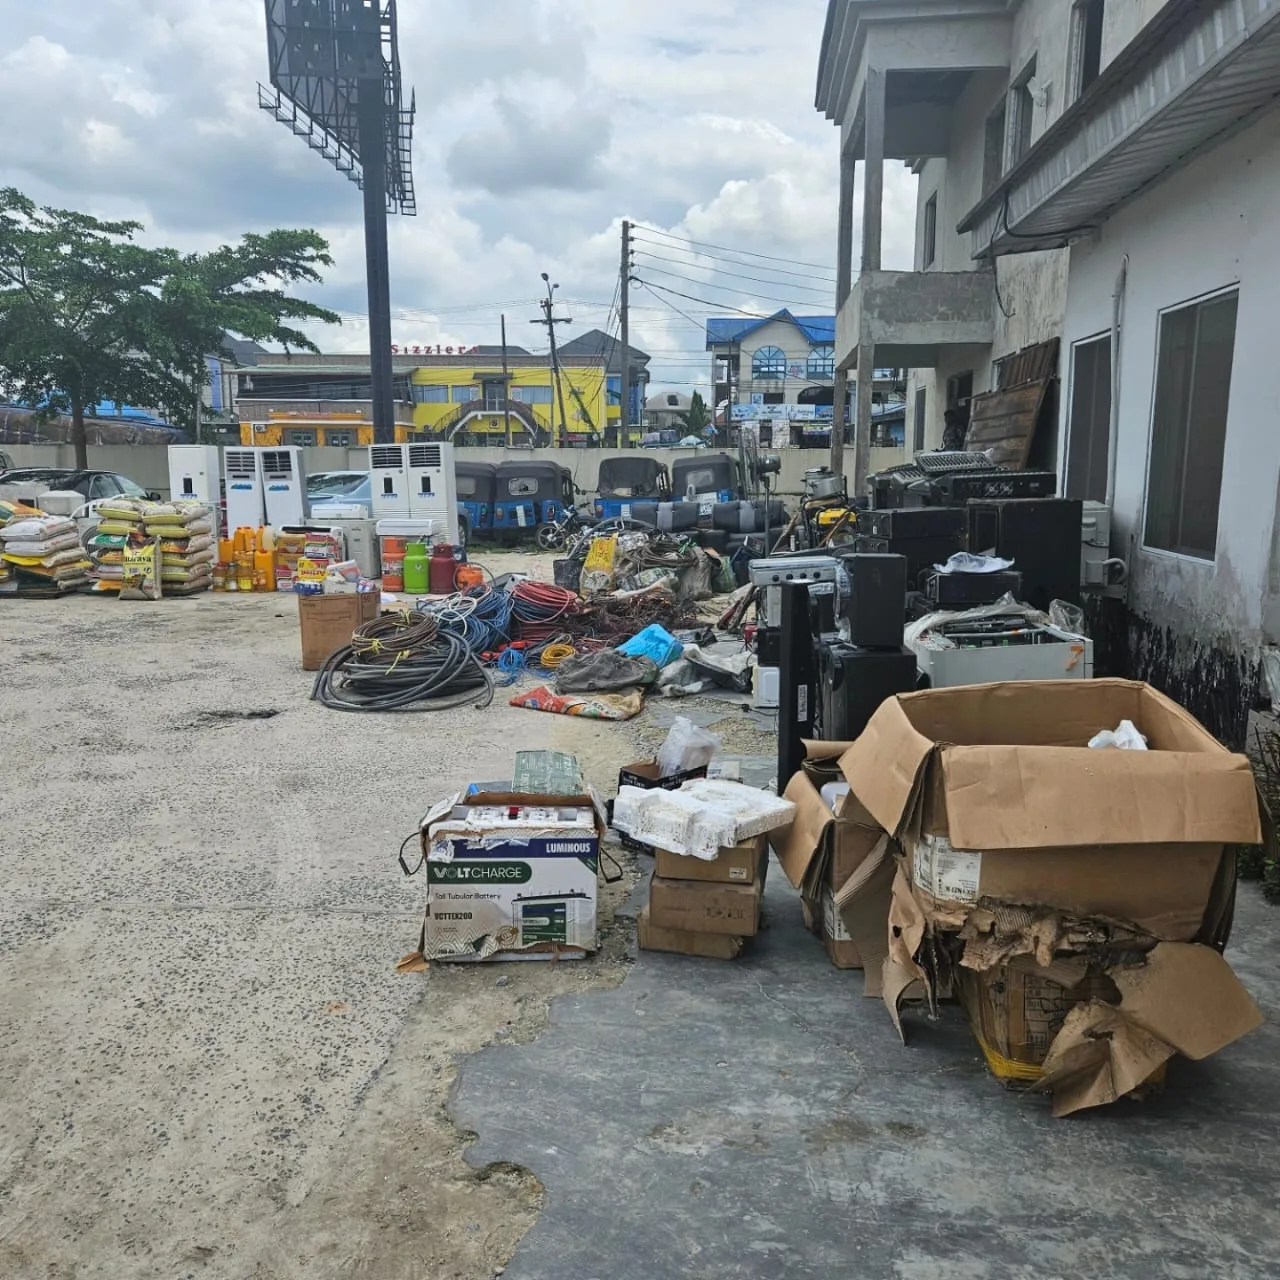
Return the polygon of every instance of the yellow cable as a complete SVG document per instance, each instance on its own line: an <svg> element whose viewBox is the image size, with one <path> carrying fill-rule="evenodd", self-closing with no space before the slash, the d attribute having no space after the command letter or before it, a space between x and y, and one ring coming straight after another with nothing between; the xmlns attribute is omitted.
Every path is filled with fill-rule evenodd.
<svg viewBox="0 0 1280 1280"><path fill-rule="evenodd" d="M577 651L572 645L564 644L554 644L547 647L541 655L541 665L550 670L554 670L560 667L564 662L577 656Z"/></svg>

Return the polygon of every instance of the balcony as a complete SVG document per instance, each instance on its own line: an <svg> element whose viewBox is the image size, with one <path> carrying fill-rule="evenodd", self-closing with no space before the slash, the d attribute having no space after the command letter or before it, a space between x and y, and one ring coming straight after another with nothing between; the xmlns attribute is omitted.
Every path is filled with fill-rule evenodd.
<svg viewBox="0 0 1280 1280"><path fill-rule="evenodd" d="M875 367L929 368L938 366L944 348L966 345L989 346L994 337L994 291L990 270L962 272L863 271L837 317L837 361L856 368L860 343L873 345Z"/></svg>

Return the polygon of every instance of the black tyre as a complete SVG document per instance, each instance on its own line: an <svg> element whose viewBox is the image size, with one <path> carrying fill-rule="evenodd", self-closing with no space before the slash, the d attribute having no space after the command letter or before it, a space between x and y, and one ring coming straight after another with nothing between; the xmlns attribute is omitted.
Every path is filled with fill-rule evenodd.
<svg viewBox="0 0 1280 1280"><path fill-rule="evenodd" d="M565 538L564 531L556 524L545 524L538 527L535 533L535 540L538 547L543 550L550 551L560 549L564 544Z"/></svg>

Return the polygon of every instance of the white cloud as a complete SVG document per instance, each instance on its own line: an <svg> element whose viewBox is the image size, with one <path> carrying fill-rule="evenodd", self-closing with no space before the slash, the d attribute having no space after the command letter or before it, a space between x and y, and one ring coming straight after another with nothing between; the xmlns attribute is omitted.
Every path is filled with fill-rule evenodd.
<svg viewBox="0 0 1280 1280"><path fill-rule="evenodd" d="M399 7L404 81L419 94L414 164L420 216L391 222L394 327L398 342L497 342L499 312L507 312L510 342L533 347L542 270L558 281L575 323L566 336L609 325L618 276L621 218L682 237L794 260L792 265L749 256L699 253L683 239L640 233L656 243L637 247L637 276L700 300L634 289L633 342L653 352L654 378L686 386L708 377L701 324L714 305L771 310L779 298L809 312L829 311L836 217L836 132L811 106L826 0L650 0L639 6L584 0L414 0ZM192 250L275 225L313 225L330 239L336 262L317 300L354 319L320 339L330 349L353 350L366 343L360 198L356 189L257 107L256 82L268 74L261 0L193 4L188 0L0 0L10 53L0 59L0 114L23 123L0 137L0 183L18 186L43 202L145 221L150 239ZM915 185L906 170L892 164L886 174L885 264L909 263Z"/></svg>

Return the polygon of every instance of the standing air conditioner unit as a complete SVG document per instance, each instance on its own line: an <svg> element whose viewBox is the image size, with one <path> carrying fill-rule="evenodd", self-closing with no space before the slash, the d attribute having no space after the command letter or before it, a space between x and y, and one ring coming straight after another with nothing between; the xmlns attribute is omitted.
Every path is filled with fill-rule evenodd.
<svg viewBox="0 0 1280 1280"><path fill-rule="evenodd" d="M454 465L453 446L449 444L421 443L407 445L409 508L411 519L432 519L439 540L459 545L458 511Z"/></svg>
<svg viewBox="0 0 1280 1280"><path fill-rule="evenodd" d="M193 501L216 507L221 501L221 470L217 446L208 445L170 445L168 451L170 498L176 501Z"/></svg>
<svg viewBox="0 0 1280 1280"><path fill-rule="evenodd" d="M296 445L276 448L266 448L261 451L266 514L266 524L277 528L303 524L307 517L306 468L302 449Z"/></svg>
<svg viewBox="0 0 1280 1280"><path fill-rule="evenodd" d="M410 513L407 461L407 445L373 445L369 449L372 496L372 515L375 520L390 518L408 518Z"/></svg>
<svg viewBox="0 0 1280 1280"><path fill-rule="evenodd" d="M227 448L224 452L224 464L226 476L226 507L228 536L243 527L256 529L265 523L265 513L261 450L254 448Z"/></svg>

